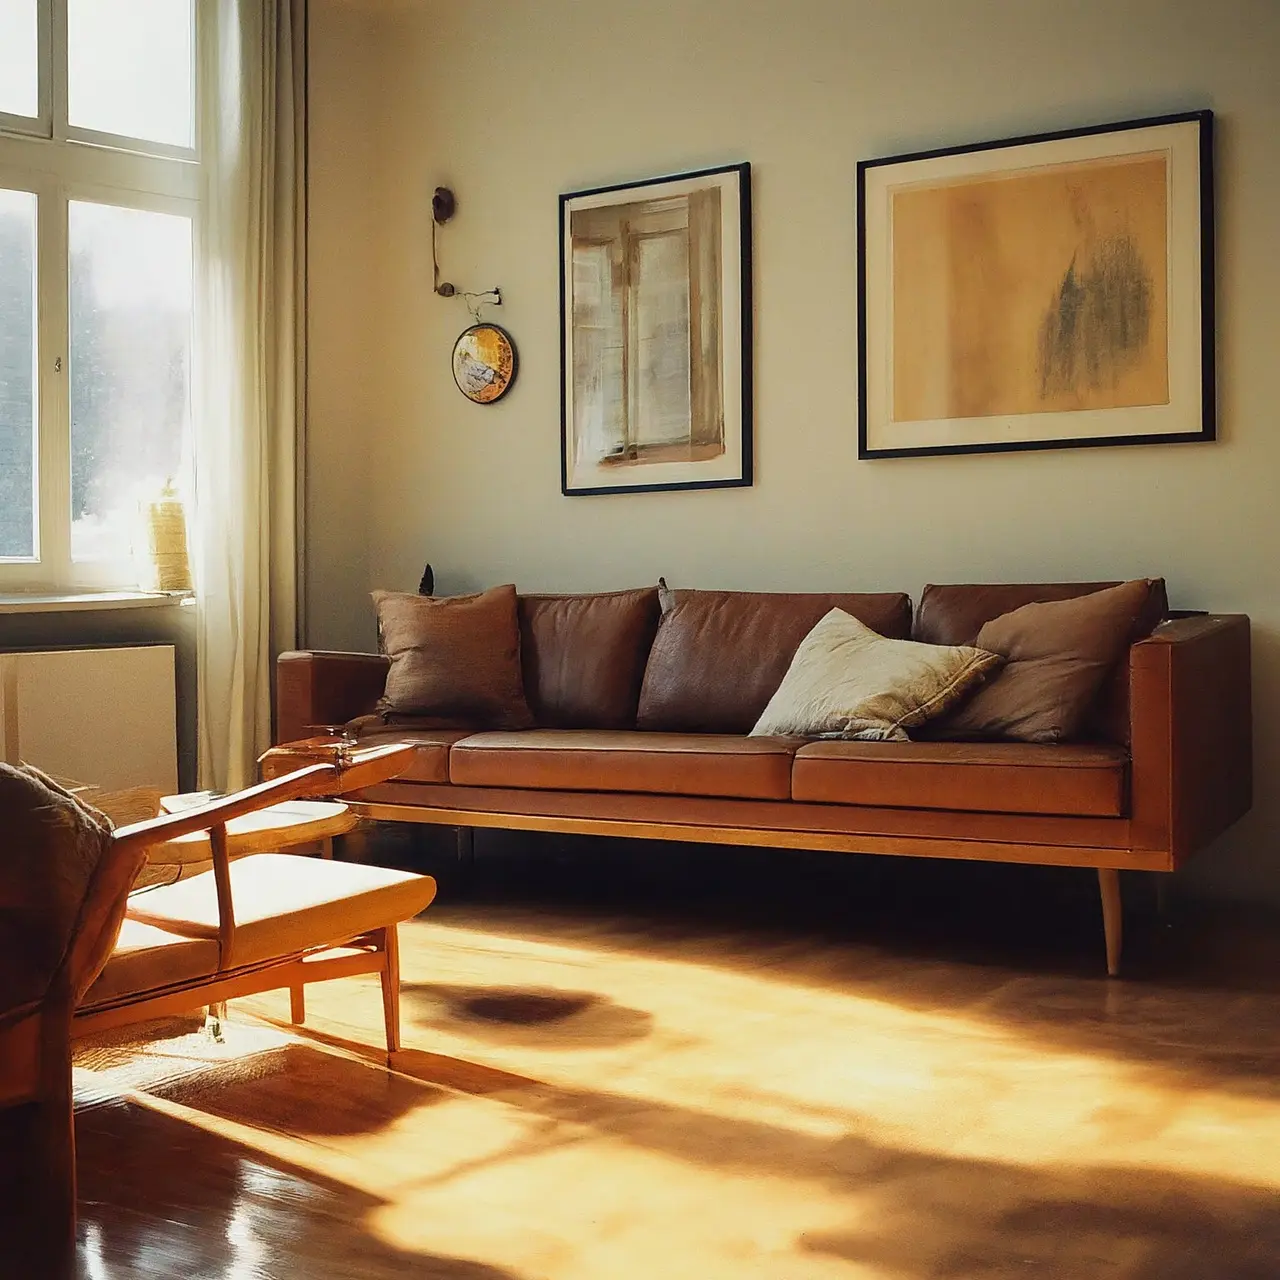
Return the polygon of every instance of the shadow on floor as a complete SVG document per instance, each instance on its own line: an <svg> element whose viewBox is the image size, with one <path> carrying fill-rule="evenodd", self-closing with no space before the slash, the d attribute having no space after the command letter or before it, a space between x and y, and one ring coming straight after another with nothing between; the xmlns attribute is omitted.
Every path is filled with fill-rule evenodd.
<svg viewBox="0 0 1280 1280"><path fill-rule="evenodd" d="M379 1132L409 1112L449 1100L445 1090L381 1069L370 1070L367 1064L296 1041L280 1047L242 1060L221 1063L147 1089L151 1095L221 1119L250 1125L256 1129L303 1137L342 1137ZM385 1060L381 1054L375 1060L380 1068Z"/></svg>
<svg viewBox="0 0 1280 1280"><path fill-rule="evenodd" d="M80 1280L203 1280L269 1277L273 1280L387 1280L421 1276L426 1280L522 1280L517 1273L470 1260L395 1248L361 1226L382 1202L353 1188L251 1150L226 1137L129 1101L81 1114L77 1122L81 1174L78 1260Z"/></svg>
<svg viewBox="0 0 1280 1280"><path fill-rule="evenodd" d="M519 1161L537 1178L537 1158L572 1144L593 1143L598 1179L613 1179L619 1204L627 1202L636 1149L725 1175L801 1182L854 1207L848 1225L805 1235L792 1246L911 1280L994 1280L998 1277L1051 1276L1085 1280L1272 1280L1280 1250L1280 1199L1272 1187L1153 1168L1037 1164L1034 1150L1019 1152L1019 1162L957 1157L888 1144L857 1132L857 1115L844 1115L844 1132L826 1136L653 1099L554 1084L452 1057L407 1049L396 1057L396 1073L297 1044L289 1061L244 1088L218 1070L181 1095L183 1104L260 1129L344 1134L383 1129L405 1112L401 1100L465 1094L514 1107L543 1122L511 1144L480 1157L464 1148L446 1169L415 1180L412 1170L417 1141L444 1141L428 1119L421 1130L404 1134L405 1192L411 1198L490 1166ZM410 1275L442 1280L518 1280L515 1274L486 1264L396 1248L362 1226L383 1200L243 1146L215 1132L127 1100L91 1109L77 1118L81 1176L80 1273L84 1280L259 1275L286 1280L373 1280ZM296 1100L287 1119L268 1081L278 1078ZM670 1226L673 1259L687 1224ZM569 1185L546 1188L549 1196L573 1195ZM594 1221L582 1219L584 1241L595 1233Z"/></svg>
<svg viewBox="0 0 1280 1280"><path fill-rule="evenodd" d="M646 1011L622 1006L595 992L568 992L564 990L403 982L401 990L416 1026L461 1032L475 1038L536 1048L576 1048L595 1049L612 1047L645 1038L652 1030L652 1015Z"/></svg>
<svg viewBox="0 0 1280 1280"><path fill-rule="evenodd" d="M569 1140L562 1127L725 1173L812 1182L815 1188L853 1197L858 1213L848 1229L804 1235L799 1247L879 1269L878 1273L917 1280L980 1280L1033 1276L1091 1280L1274 1280L1280 1249L1280 1199L1272 1188L1151 1168L1035 1165L1033 1150L1021 1153L1030 1164L953 1157L888 1145L852 1132L824 1138L756 1121L727 1118L687 1107L600 1091L566 1088L439 1055L408 1051L397 1058L397 1069L433 1084L492 1097L558 1123L541 1139L548 1152ZM608 1146L600 1154L600 1177L608 1177ZM523 1139L519 1159L536 1154ZM618 1196L626 1199L625 1181L618 1180Z"/></svg>

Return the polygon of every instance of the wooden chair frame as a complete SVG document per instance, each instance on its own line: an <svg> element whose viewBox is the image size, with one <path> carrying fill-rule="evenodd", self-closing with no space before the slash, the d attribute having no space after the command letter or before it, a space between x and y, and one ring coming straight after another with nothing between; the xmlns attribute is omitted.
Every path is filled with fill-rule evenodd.
<svg viewBox="0 0 1280 1280"><path fill-rule="evenodd" d="M208 804L117 830L116 844L144 849L192 832L209 831L218 909L219 965L214 973L137 993L123 995L76 1011L70 1032L73 1040L98 1032L187 1011L202 1005L218 1006L233 998L280 989L291 991L291 1020L300 1025L305 1017L305 984L359 974L377 974L381 981L388 1058L400 1048L398 934L395 924L247 965L235 964L236 926L226 825L237 817L291 799L354 790L395 775L412 760L413 748L394 744L359 754L341 767L325 763L314 764Z"/></svg>
<svg viewBox="0 0 1280 1280"><path fill-rule="evenodd" d="M0 1269L17 1264L20 1275L62 1277L74 1267L76 1185L71 1056L72 1042L88 1034L182 1012L258 992L288 987L295 1024L305 1017L305 983L371 972L381 978L388 1057L399 1048L399 952L394 923L345 939L249 965L235 965L236 927L226 827L233 819L274 804L301 797L339 794L389 780L411 763L413 747L397 745L362 752L336 763L318 763L205 805L117 829L80 908L83 922L40 1005L0 1018L0 1111L19 1131L23 1156L10 1151L5 1135L5 1155L22 1174L20 1203L0 1204ZM149 849L181 835L209 831L218 908L219 965L211 975L76 1008L76 976L93 969L84 962L109 917L117 930L121 905Z"/></svg>

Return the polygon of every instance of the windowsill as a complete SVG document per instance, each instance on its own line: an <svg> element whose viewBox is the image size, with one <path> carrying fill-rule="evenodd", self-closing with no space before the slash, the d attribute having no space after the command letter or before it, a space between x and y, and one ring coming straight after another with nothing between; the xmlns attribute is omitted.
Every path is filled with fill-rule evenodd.
<svg viewBox="0 0 1280 1280"><path fill-rule="evenodd" d="M0 615L180 607L194 599L190 592L103 591L79 591L60 593L0 593Z"/></svg>

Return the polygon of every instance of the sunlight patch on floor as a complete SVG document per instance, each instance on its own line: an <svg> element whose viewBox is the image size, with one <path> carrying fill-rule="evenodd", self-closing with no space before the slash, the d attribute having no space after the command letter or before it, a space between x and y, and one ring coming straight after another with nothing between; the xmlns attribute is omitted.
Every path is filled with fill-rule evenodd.
<svg viewBox="0 0 1280 1280"><path fill-rule="evenodd" d="M901 1276L1126 1275L1224 1238L1245 1255L1264 1233L1280 1182L1280 1088L1195 1076L1132 1051L1075 1050L1035 1034L992 1001L951 1013L860 991L857 983L803 983L771 969L647 955L585 940L546 944L474 928L416 922L402 932L404 1048L390 1074L380 1066L381 1010L376 981L360 978L312 986L301 1040L286 1030L288 995L276 993L235 1003L223 1045L204 1054L196 1041L157 1042L134 1062L117 1050L99 1055L97 1089L123 1088L157 1114L256 1153L286 1181L350 1187L364 1207L358 1229L387 1255L464 1259L514 1280L627 1280L659 1274L684 1280L901 1280ZM1106 1026L1146 1016L1162 1046L1169 1033L1145 1012L1155 993L1064 979L1057 988L1078 993L1080 1016ZM224 1228L248 1275L269 1274L272 1222L252 1193L235 1205ZM1177 1204L1192 1204L1209 1225L1180 1221ZM1036 988L1023 985L1017 1001L1034 1004Z"/></svg>
<svg viewBox="0 0 1280 1280"><path fill-rule="evenodd" d="M452 927L432 930L430 947L414 949L405 983L483 991L517 977L530 989L591 992L619 1007L644 1009L652 1019L650 1034L623 1044L595 1043L588 1018L579 1042L565 1026L565 1044L543 1046L516 1027L496 1042L457 1013L458 999L423 1006L414 994L407 998L422 1046L529 1073L558 1084L594 1088L606 1077L611 1091L814 1134L857 1131L890 1143L956 1156L1034 1164L1131 1164L1239 1177L1280 1188L1280 1108L1275 1097L1244 1097L1230 1089L1176 1086L1141 1063L1029 1044L1026 1036L986 1018L924 1012L878 999L775 979L767 971L743 972L621 953L525 942Z"/></svg>

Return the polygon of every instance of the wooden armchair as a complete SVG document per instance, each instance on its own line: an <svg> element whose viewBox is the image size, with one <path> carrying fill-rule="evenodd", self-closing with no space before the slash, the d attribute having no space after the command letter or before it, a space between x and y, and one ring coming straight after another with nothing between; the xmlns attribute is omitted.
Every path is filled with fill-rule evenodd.
<svg viewBox="0 0 1280 1280"><path fill-rule="evenodd" d="M75 1187L69 1030L75 1006L108 957L123 919L128 891L145 859L145 847L112 841L109 828L48 780L7 766L0 773L0 1273L57 1277L70 1269L74 1239Z"/></svg>
<svg viewBox="0 0 1280 1280"><path fill-rule="evenodd" d="M204 806L117 830L117 843L146 847L196 831L209 831L213 868L187 880L135 892L111 957L76 1011L72 1037L274 989L290 989L294 1022L303 1021L305 983L373 972L381 977L388 1055L399 1049L399 990L397 925L422 911L434 898L435 882L429 877L365 865L319 860L283 852L228 857L227 824L257 809L289 799L360 789L402 772L412 760L414 748L394 745L357 753L341 765L318 763Z"/></svg>
<svg viewBox="0 0 1280 1280"><path fill-rule="evenodd" d="M434 898L435 883L429 876L280 853L249 855L233 861L227 851L227 824L258 809L297 797L340 794L394 777L408 765L414 749L393 746L362 753L340 765L320 763L200 807L115 830L88 887L70 944L41 1001L0 1014L0 1108L24 1108L21 1151L4 1137L5 1161L18 1176L30 1205L0 1204L0 1214L16 1212L17 1236L8 1222L0 1222L0 1257L18 1258L25 1248L39 1267L29 1273L54 1276L72 1265L75 1217L74 1134L70 1076L71 1042L83 1035L274 989L290 988L294 1021L304 1017L303 988L307 982L365 973L380 975L388 1055L400 1047L397 924L421 912ZM213 869L174 884L127 893L149 850L181 835L209 831Z"/></svg>

